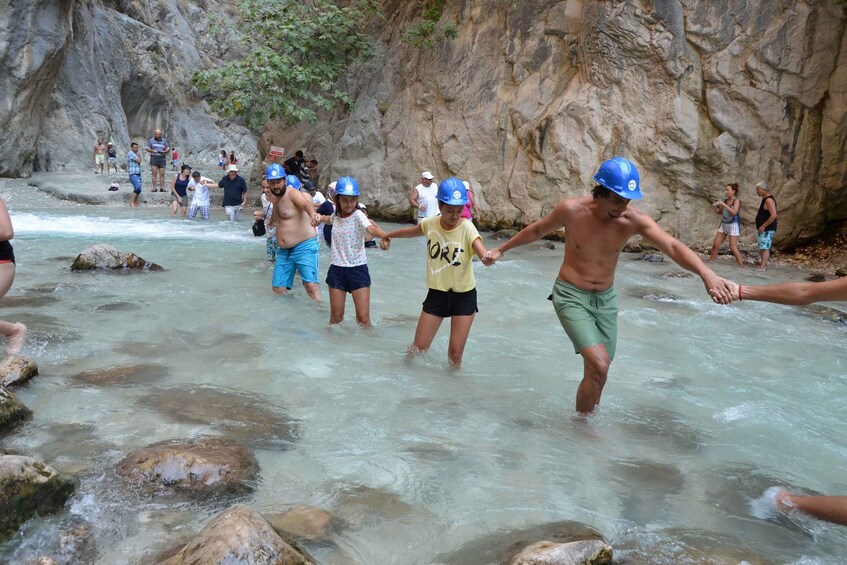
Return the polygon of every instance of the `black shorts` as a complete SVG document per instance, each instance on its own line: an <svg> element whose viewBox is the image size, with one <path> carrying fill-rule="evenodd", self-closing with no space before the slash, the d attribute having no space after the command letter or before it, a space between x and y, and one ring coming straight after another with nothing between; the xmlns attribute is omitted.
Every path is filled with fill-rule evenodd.
<svg viewBox="0 0 847 565"><path fill-rule="evenodd" d="M469 316L478 312L477 303L477 293L475 288L465 292L443 291L433 289L429 289L427 296L423 304L423 311L428 314L443 318L454 316Z"/></svg>
<svg viewBox="0 0 847 565"><path fill-rule="evenodd" d="M327 274L326 282L329 287L351 293L354 291L371 286L371 281L367 264L351 267L342 267L331 264Z"/></svg>
<svg viewBox="0 0 847 565"><path fill-rule="evenodd" d="M150 165L155 167L166 168L166 159L165 155L150 155Z"/></svg>

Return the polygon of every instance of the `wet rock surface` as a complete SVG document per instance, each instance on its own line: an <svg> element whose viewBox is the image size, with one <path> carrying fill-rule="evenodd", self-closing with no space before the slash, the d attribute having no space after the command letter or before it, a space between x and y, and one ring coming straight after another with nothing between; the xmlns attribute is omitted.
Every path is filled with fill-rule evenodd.
<svg viewBox="0 0 847 565"><path fill-rule="evenodd" d="M498 532L487 535L466 544L454 552L439 556L439 563L449 563L453 565L499 565L503 563L508 563L525 548L542 540L558 543L568 543L589 540L595 540L604 542L603 536L596 530L588 525L573 521L562 521L537 525L529 528L509 533Z"/></svg>
<svg viewBox="0 0 847 565"><path fill-rule="evenodd" d="M71 266L72 271L104 270L157 271L164 270L161 266L143 259L133 253L122 252L110 245L101 243L93 245L87 248L76 258Z"/></svg>
<svg viewBox="0 0 847 565"><path fill-rule="evenodd" d="M646 262L657 263L664 262L664 255L658 252L649 251L641 255L640 260Z"/></svg>
<svg viewBox="0 0 847 565"><path fill-rule="evenodd" d="M158 565L187 565L191 564L216 565L230 565L236 563L248 563L258 565L313 565L317 562L301 548L293 546L277 534L265 518L256 511L247 506L232 506L216 516L192 540L172 554L164 556L158 561Z"/></svg>
<svg viewBox="0 0 847 565"><path fill-rule="evenodd" d="M0 365L0 385L8 387L11 386L18 386L25 383L34 377L38 375L38 367L36 361L32 358L15 355L11 357Z"/></svg>
<svg viewBox="0 0 847 565"><path fill-rule="evenodd" d="M509 565L612 565L612 547L602 541L596 540L581 541L559 544L547 541L541 541L526 547L509 561Z"/></svg>
<svg viewBox="0 0 847 565"><path fill-rule="evenodd" d="M158 443L130 454L119 463L116 470L118 474L144 490L165 493L169 491L191 494L213 493L218 494L240 494L251 490L258 475L258 464L252 454L239 444L229 440L217 438L205 438L186 442L174 441Z"/></svg>
<svg viewBox="0 0 847 565"><path fill-rule="evenodd" d="M297 538L312 541L322 541L327 539L341 524L330 512L324 509L310 506L295 506L283 512L264 515L267 520L277 532L289 534Z"/></svg>
<svg viewBox="0 0 847 565"><path fill-rule="evenodd" d="M814 318L838 324L847 325L847 312L817 304L810 305L796 308L796 310L801 316Z"/></svg>
<svg viewBox="0 0 847 565"><path fill-rule="evenodd" d="M31 411L12 393L4 388L0 386L0 435L13 429L22 422L32 415Z"/></svg>
<svg viewBox="0 0 847 565"><path fill-rule="evenodd" d="M75 483L44 463L33 458L19 455L0 455L0 542L11 536L23 522L35 515L53 512L62 506L75 489Z"/></svg>

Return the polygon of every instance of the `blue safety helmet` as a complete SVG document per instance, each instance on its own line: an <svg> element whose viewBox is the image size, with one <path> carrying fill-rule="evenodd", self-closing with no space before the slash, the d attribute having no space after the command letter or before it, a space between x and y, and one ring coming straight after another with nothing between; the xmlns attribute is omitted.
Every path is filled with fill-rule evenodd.
<svg viewBox="0 0 847 565"><path fill-rule="evenodd" d="M619 157L614 157L601 164L598 172L594 175L593 180L602 186L610 190L619 196L631 200L638 200L643 198L640 188L640 178L635 164L625 158Z"/></svg>
<svg viewBox="0 0 847 565"><path fill-rule="evenodd" d="M271 181L283 179L285 176L285 172L283 167L279 164L274 163L267 167L265 175L267 180Z"/></svg>
<svg viewBox="0 0 847 565"><path fill-rule="evenodd" d="M299 178L295 175L289 175L285 176L285 186L290 186L298 191L301 187L301 182Z"/></svg>
<svg viewBox="0 0 847 565"><path fill-rule="evenodd" d="M359 196L360 192L358 183L353 177L347 176L339 178L336 184L335 190L336 196Z"/></svg>
<svg viewBox="0 0 847 565"><path fill-rule="evenodd" d="M442 181L438 186L437 199L443 203L449 205L466 205L468 202L467 190L461 180L453 176Z"/></svg>

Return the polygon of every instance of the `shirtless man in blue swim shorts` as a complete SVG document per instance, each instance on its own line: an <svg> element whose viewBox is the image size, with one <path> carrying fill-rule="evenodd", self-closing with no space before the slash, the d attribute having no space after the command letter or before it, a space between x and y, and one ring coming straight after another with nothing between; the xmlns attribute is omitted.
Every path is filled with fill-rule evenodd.
<svg viewBox="0 0 847 565"><path fill-rule="evenodd" d="M559 229L566 228L565 256L553 289L553 301L556 312L577 353L583 356L584 368L583 378L577 392L576 409L581 414L592 412L599 403L615 351L617 332L617 316L616 295L613 285L615 272L620 253L628 240L637 234L651 241L680 266L700 276L708 292L715 293L714 302L725 303L731 298L729 282L719 277L701 261L697 254L661 229L648 215L628 206L630 201L642 198L639 174L633 163L620 156L603 162L593 179L596 183L591 196L561 200L545 218L528 226L497 248L486 253L486 261L494 262L510 249L533 242Z"/></svg>
<svg viewBox="0 0 847 565"><path fill-rule="evenodd" d="M310 298L316 301L321 300L318 273L318 256L320 245L316 236L315 228L320 222L320 217L316 212L312 199L299 191L301 184L299 178L293 175L286 176L281 165L273 164L266 169L266 177L272 195L275 199L272 215L275 224L278 247L273 276L272 288L275 293L282 295L291 289L296 271L299 271L305 288Z"/></svg>

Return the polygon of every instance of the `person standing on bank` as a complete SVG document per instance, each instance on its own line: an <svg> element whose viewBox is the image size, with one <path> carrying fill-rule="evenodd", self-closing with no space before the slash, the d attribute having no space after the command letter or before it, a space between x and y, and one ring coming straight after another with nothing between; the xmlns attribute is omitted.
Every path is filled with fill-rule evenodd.
<svg viewBox="0 0 847 565"><path fill-rule="evenodd" d="M130 207L138 207L138 199L142 189L141 170L141 157L139 154L139 147L137 143L131 142L130 150L127 154L127 170L129 181L133 187L133 192L130 203Z"/></svg>
<svg viewBox="0 0 847 565"><path fill-rule="evenodd" d="M738 244L740 233L740 217L741 201L737 198L739 188L737 183L730 183L725 186L725 192L726 198L722 201L717 201L713 204L713 208L716 214L722 214L721 223L715 237L710 257L711 262L717 259L718 251L724 240L728 235L729 239L729 245L731 252L735 258L739 267L743 267L743 260L738 248Z"/></svg>
<svg viewBox="0 0 847 565"><path fill-rule="evenodd" d="M428 171L424 171L421 175L421 182L414 187L410 194L409 199L410 204L416 212L416 223L419 224L426 218L439 215L439 206L437 196L438 190L438 186L434 181L434 176Z"/></svg>
<svg viewBox="0 0 847 565"><path fill-rule="evenodd" d="M107 147L103 142L103 138L99 138L97 143L94 148L93 152L95 165L94 170L95 174L103 173L105 164L106 163Z"/></svg>
<svg viewBox="0 0 847 565"><path fill-rule="evenodd" d="M591 413L599 403L615 353L617 337L617 315L616 292L613 286L616 268L622 248L633 235L640 235L653 243L680 266L700 276L707 291L729 300L729 283L718 276L702 262L696 253L668 234L649 215L628 206L631 201L641 199L640 178L635 164L621 156L604 161L593 178L596 184L590 196L561 200L548 215L530 225L486 255L486 261L493 263L512 248L530 243L562 228L567 230L564 259L553 287L553 304L559 320L574 346L575 352L583 357L584 373L576 395L576 411L581 414Z"/></svg>
<svg viewBox="0 0 847 565"><path fill-rule="evenodd" d="M766 272L774 235L777 228L777 207L776 202L768 186L764 181L760 181L755 186L757 195L762 198L755 222L758 233L758 245L761 257L759 270Z"/></svg>
<svg viewBox="0 0 847 565"><path fill-rule="evenodd" d="M246 181L238 173L239 170L237 165L229 165L227 171L227 175L222 178L216 187L224 189L222 205L226 212L228 218L233 221L240 221L246 200L247 188Z"/></svg>
<svg viewBox="0 0 847 565"><path fill-rule="evenodd" d="M168 141L162 137L162 130L156 129L153 137L148 140L146 150L150 155L150 163L152 174L152 192L165 192L165 171L169 149Z"/></svg>

